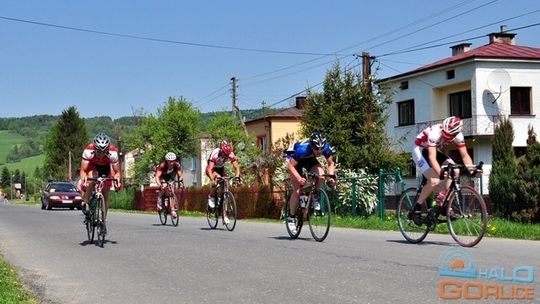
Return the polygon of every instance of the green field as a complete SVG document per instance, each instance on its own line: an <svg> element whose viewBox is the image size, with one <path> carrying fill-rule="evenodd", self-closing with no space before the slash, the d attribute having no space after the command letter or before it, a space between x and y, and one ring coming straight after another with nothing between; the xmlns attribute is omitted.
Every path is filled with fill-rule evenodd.
<svg viewBox="0 0 540 304"><path fill-rule="evenodd" d="M15 163L5 163L6 157L8 153L14 145L24 143L25 141L25 137L11 132L6 130L0 130L0 169L5 166L12 172L19 168L20 173L25 172L29 178L33 178L34 171L37 166L42 167L45 155L41 155L30 157L23 159L19 162Z"/></svg>
<svg viewBox="0 0 540 304"><path fill-rule="evenodd" d="M30 157L23 159L19 162L15 163L5 164L10 171L12 172L16 170L18 168L21 173L24 171L29 178L33 178L34 172L36 167L43 167L43 162L45 158L44 154L36 156Z"/></svg>
<svg viewBox="0 0 540 304"><path fill-rule="evenodd" d="M7 154L13 147L15 145L24 143L26 138L18 134L5 130L0 130L0 164L5 164Z"/></svg>

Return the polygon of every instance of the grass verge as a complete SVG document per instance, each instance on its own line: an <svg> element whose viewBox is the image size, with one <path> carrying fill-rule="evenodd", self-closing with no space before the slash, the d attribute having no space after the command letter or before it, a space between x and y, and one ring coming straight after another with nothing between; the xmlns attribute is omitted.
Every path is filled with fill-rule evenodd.
<svg viewBox="0 0 540 304"><path fill-rule="evenodd" d="M5 262L2 256L0 256L0 303L10 304L11 303L24 303L31 304L38 303L35 297L24 288L19 278L17 273L12 266Z"/></svg>

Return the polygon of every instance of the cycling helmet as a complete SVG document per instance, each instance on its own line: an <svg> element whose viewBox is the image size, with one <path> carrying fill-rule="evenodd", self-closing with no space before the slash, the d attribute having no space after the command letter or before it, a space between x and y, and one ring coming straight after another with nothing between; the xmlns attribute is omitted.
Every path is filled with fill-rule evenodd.
<svg viewBox="0 0 540 304"><path fill-rule="evenodd" d="M319 132L315 132L311 133L309 140L310 147L314 150L318 150L322 149L327 142L326 138Z"/></svg>
<svg viewBox="0 0 540 304"><path fill-rule="evenodd" d="M110 139L106 134L102 133L98 133L94 138L93 143L94 146L97 151L104 152L108 151L109 148L111 143L110 140Z"/></svg>
<svg viewBox="0 0 540 304"><path fill-rule="evenodd" d="M165 159L168 161L175 161L177 158L176 154L172 152L168 152L165 156Z"/></svg>
<svg viewBox="0 0 540 304"><path fill-rule="evenodd" d="M223 154L228 155L232 152L233 149L232 144L225 140L223 140L220 144L219 149L220 147L220 150Z"/></svg>
<svg viewBox="0 0 540 304"><path fill-rule="evenodd" d="M442 125L443 127L443 135L445 135L445 138L452 138L456 136L462 129L462 122L460 118L456 116L450 116L444 120Z"/></svg>

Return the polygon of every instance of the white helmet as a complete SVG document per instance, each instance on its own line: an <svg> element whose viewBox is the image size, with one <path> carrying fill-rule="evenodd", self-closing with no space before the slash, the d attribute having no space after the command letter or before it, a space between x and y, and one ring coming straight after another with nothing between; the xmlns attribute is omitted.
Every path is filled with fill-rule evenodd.
<svg viewBox="0 0 540 304"><path fill-rule="evenodd" d="M93 144L96 150L103 152L109 151L108 150L110 146L110 138L104 133L99 133L94 137Z"/></svg>
<svg viewBox="0 0 540 304"><path fill-rule="evenodd" d="M462 122L460 118L456 116L450 116L443 121L443 132L450 136L455 136L460 132L462 131Z"/></svg>
<svg viewBox="0 0 540 304"><path fill-rule="evenodd" d="M168 161L175 161L177 159L176 154L172 152L168 152L165 156L165 159Z"/></svg>

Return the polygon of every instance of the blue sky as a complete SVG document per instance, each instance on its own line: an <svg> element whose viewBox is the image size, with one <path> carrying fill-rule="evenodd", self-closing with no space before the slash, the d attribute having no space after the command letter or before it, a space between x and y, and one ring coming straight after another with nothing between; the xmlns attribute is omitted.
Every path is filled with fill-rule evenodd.
<svg viewBox="0 0 540 304"><path fill-rule="evenodd" d="M449 56L451 45L469 41L474 48L487 43L487 34L498 31L503 24L510 30L515 29L517 44L540 48L540 16L540 1L499 0L397 1L392 0L366 1L309 1L305 0L247 1L163 1L101 1L50 1L0 0L0 117L19 117L43 114L58 115L69 106L76 106L82 118L106 115L115 118L141 112L154 114L171 97L184 97L202 112L231 109L230 77L237 77L238 106L242 109L260 108L263 103L277 107L286 107L292 104L294 94L313 86L313 90L319 91L326 72L339 59L342 66L359 69L360 61L353 55L366 51L377 58L374 64L379 78L395 75ZM430 47L420 51L402 52L408 48Z"/></svg>

